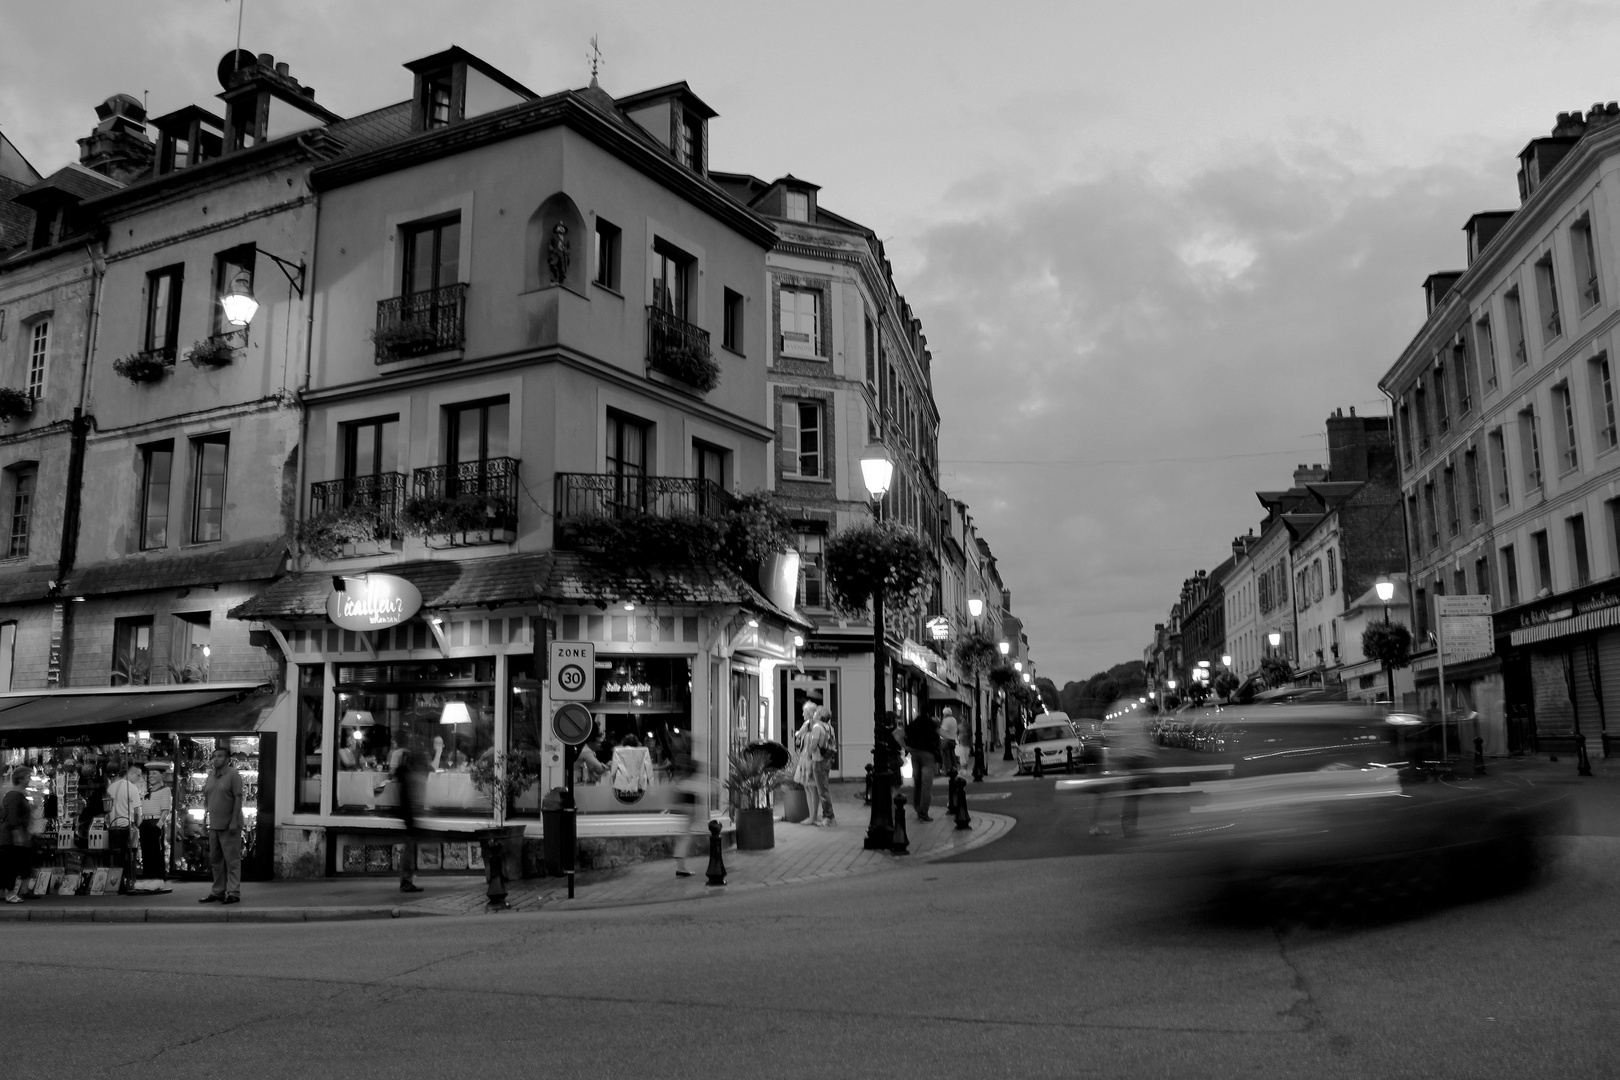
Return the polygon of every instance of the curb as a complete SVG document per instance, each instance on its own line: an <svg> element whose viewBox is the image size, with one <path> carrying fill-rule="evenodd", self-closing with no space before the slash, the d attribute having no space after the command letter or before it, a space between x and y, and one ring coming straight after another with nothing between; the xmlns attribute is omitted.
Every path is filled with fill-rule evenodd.
<svg viewBox="0 0 1620 1080"><path fill-rule="evenodd" d="M181 908L34 908L14 906L0 909L0 922L151 923L273 923L341 921L400 918L445 917L440 912L397 906L292 908L288 907L189 910Z"/></svg>

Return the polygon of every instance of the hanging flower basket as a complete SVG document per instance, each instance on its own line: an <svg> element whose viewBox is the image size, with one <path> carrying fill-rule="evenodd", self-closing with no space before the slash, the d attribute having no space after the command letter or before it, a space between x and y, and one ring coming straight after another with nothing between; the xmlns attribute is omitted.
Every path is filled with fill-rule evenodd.
<svg viewBox="0 0 1620 1080"><path fill-rule="evenodd" d="M887 605L908 606L918 601L929 581L932 557L926 544L910 529L891 522L865 522L834 534L826 545L824 556L828 593L835 609L849 615L862 615L874 593L882 592Z"/></svg>
<svg viewBox="0 0 1620 1080"><path fill-rule="evenodd" d="M235 359L237 347L231 340L232 335L215 335L194 343L184 356L187 361L198 367L220 367L228 365Z"/></svg>
<svg viewBox="0 0 1620 1080"><path fill-rule="evenodd" d="M164 357L163 350L151 350L123 357L114 361L113 366L114 372L134 383L153 383L162 379L170 369L171 365Z"/></svg>
<svg viewBox="0 0 1620 1080"><path fill-rule="evenodd" d="M28 416L33 411L34 399L29 393L9 387L0 387L0 423L9 423L13 420Z"/></svg>

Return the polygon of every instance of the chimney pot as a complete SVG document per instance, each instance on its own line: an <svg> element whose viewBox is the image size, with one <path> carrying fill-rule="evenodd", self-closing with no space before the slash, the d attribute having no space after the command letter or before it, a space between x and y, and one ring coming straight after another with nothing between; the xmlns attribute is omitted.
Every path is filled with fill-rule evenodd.
<svg viewBox="0 0 1620 1080"><path fill-rule="evenodd" d="M274 55L268 52L259 54L257 58L259 66L268 69L273 69L275 65Z"/></svg>
<svg viewBox="0 0 1620 1080"><path fill-rule="evenodd" d="M315 89L311 86L303 86L302 91L303 95L313 100L315 96Z"/></svg>
<svg viewBox="0 0 1620 1080"><path fill-rule="evenodd" d="M274 65L274 69L277 74L284 77L289 76L290 67L288 62L279 62Z"/></svg>
<svg viewBox="0 0 1620 1080"><path fill-rule="evenodd" d="M1349 413L1350 417L1354 418L1356 415L1355 406L1350 406Z"/></svg>

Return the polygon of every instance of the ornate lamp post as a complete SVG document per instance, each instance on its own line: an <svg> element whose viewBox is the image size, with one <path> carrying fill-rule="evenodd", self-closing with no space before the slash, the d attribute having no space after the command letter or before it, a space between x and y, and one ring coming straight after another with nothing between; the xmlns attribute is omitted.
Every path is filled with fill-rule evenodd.
<svg viewBox="0 0 1620 1080"><path fill-rule="evenodd" d="M880 585L872 594L873 622L874 695L872 784L869 827L865 843L867 849L888 849L892 844L894 826L886 743L891 737L886 727L887 673L883 591ZM875 517L881 523L884 497L892 480L893 465L882 445L871 447L861 461L863 479L875 505Z"/></svg>
<svg viewBox="0 0 1620 1080"><path fill-rule="evenodd" d="M974 730L973 754L974 758L973 778L976 783L982 781L987 772L984 761L984 752L982 718L982 675L975 669ZM974 597L968 600L969 615L975 620L975 627L984 610L984 602L982 598Z"/></svg>
<svg viewBox="0 0 1620 1080"><path fill-rule="evenodd" d="M1390 622L1389 611L1389 604L1393 597L1395 590L1394 582L1385 574L1381 574L1375 582L1375 589L1384 609L1384 621L1387 626ZM1385 661L1384 666L1388 691L1391 707L1394 708L1395 702L1393 688L1393 668Z"/></svg>

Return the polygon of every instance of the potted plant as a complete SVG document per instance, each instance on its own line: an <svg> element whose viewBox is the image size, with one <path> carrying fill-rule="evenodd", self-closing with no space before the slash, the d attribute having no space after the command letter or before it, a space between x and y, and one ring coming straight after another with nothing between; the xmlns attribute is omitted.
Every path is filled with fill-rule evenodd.
<svg viewBox="0 0 1620 1080"><path fill-rule="evenodd" d="M162 379L167 373L171 365L165 360L161 351L153 350L128 355L113 361L114 372L134 383L153 383Z"/></svg>
<svg viewBox="0 0 1620 1080"><path fill-rule="evenodd" d="M654 351L651 367L663 374L687 384L700 392L706 393L719 385L721 371L720 366L703 346L679 341L667 342Z"/></svg>
<svg viewBox="0 0 1620 1080"><path fill-rule="evenodd" d="M185 359L196 367L220 367L230 364L235 358L236 348L227 335L215 335L193 343L185 355Z"/></svg>
<svg viewBox="0 0 1620 1080"><path fill-rule="evenodd" d="M736 844L738 850L767 850L774 847L774 833L770 793L778 785L781 769L773 767L771 751L765 745L755 745L730 754L730 766L726 780L731 815L736 825Z"/></svg>
<svg viewBox="0 0 1620 1080"><path fill-rule="evenodd" d="M506 808L540 779L540 769L527 755L487 753L480 756L471 766L470 777L474 787L490 800L492 814L503 818ZM523 875L523 844L525 824L507 822L499 829L505 877L509 881L519 880Z"/></svg>
<svg viewBox="0 0 1620 1080"><path fill-rule="evenodd" d="M438 340L438 334L433 324L413 321L407 321L371 331L371 337L377 348L379 355L387 357L409 356L432 351Z"/></svg>
<svg viewBox="0 0 1620 1080"><path fill-rule="evenodd" d="M406 501L400 518L406 531L426 537L442 537L452 544L459 533L463 542L469 542L466 534L487 531L492 541L502 538L496 535L509 532L497 518L496 507L490 497L480 494L469 493L452 496L439 494L416 496Z"/></svg>
<svg viewBox="0 0 1620 1080"><path fill-rule="evenodd" d="M0 387L0 423L8 424L13 420L28 416L32 412L34 399L29 393L9 387Z"/></svg>
<svg viewBox="0 0 1620 1080"><path fill-rule="evenodd" d="M301 548L319 559L332 560L353 555L357 546L382 540L382 525L378 510L375 506L355 505L322 511L299 523L296 535Z"/></svg>
<svg viewBox="0 0 1620 1080"><path fill-rule="evenodd" d="M755 577L766 596L780 608L792 611L798 583L799 554L795 549L795 535L790 519L770 492L755 491L736 498L723 517L722 557L743 578Z"/></svg>

